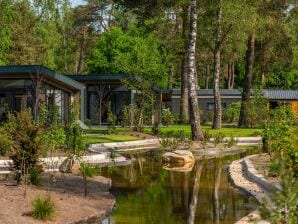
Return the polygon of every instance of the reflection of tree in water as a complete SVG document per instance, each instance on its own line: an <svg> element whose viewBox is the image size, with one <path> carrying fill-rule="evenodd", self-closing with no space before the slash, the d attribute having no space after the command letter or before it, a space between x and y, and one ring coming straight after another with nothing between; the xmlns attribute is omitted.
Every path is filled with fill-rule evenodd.
<svg viewBox="0 0 298 224"><path fill-rule="evenodd" d="M215 179L214 184L213 201L213 222L217 224L219 224L220 216L220 212L219 195L219 191L221 178L222 170L222 166L221 162L218 162L215 169Z"/></svg>
<svg viewBox="0 0 298 224"><path fill-rule="evenodd" d="M243 197L230 188L226 174L226 170L223 167L224 161L220 162L216 160L201 161L195 165L193 171L187 173L170 171L161 169L161 159L158 154L149 152L144 154L133 154L134 160L132 165L117 168L112 174L112 181L114 188L117 192L112 192L117 198L117 208L112 217L112 222L116 224L122 223L139 224L187 224L185 223L208 224L216 223L227 224L233 223L238 219L248 213L243 210Z"/></svg>
<svg viewBox="0 0 298 224"><path fill-rule="evenodd" d="M188 223L191 224L193 224L195 220L195 216L198 200L198 196L200 184L200 180L203 167L202 163L201 162L197 162L195 166L195 169L194 184L191 199L189 209L190 212L189 215Z"/></svg>

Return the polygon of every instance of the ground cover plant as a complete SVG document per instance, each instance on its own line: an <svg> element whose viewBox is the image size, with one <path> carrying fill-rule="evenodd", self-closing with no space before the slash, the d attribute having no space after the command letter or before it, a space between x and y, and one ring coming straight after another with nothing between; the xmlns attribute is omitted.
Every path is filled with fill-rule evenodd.
<svg viewBox="0 0 298 224"><path fill-rule="evenodd" d="M44 198L40 196L37 196L34 200L32 204L33 207L32 212L32 216L36 219L42 220L44 221L51 220L54 218L55 212L56 210L55 205L51 198L48 196Z"/></svg>

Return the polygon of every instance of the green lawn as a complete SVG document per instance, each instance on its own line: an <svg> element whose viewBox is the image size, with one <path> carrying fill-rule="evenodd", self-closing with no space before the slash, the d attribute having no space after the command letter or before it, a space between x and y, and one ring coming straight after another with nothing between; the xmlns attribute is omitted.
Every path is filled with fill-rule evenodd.
<svg viewBox="0 0 298 224"><path fill-rule="evenodd" d="M83 139L86 144L104 143L117 142L121 142L130 141L139 140L141 139L135 136L133 136L118 134L120 135L114 134L110 134L108 135L100 135L84 136Z"/></svg>
<svg viewBox="0 0 298 224"><path fill-rule="evenodd" d="M210 134L214 134L220 132L224 134L225 136L244 137L256 136L262 132L262 129L258 128L248 128L228 127L226 126L219 130L213 130L211 126L209 125L203 125L202 128L204 131L208 130ZM169 132L174 132L183 131L187 134L190 134L191 130L189 125L170 125L172 126L164 127L165 126L160 127L161 134L165 134ZM107 132L107 128L93 128L95 129L88 130L87 133L103 133ZM116 131L120 133L124 133L130 131L131 131L131 128L126 128L118 127L117 126ZM152 134L152 130L151 127L146 127L144 131L147 134ZM113 137L112 137L111 141L113 141ZM103 135L106 136L111 136L109 135ZM115 135L113 136L118 136L119 135Z"/></svg>
<svg viewBox="0 0 298 224"><path fill-rule="evenodd" d="M214 134L220 132L224 134L226 136L243 137L256 136L263 131L261 130L263 129L251 128L247 128L227 127L223 127L222 129L218 130L213 130L210 125L205 125L201 127L204 131L208 130L210 134ZM172 126L164 127L160 127L160 129L161 133L165 134L165 133L173 131L174 132L183 131L190 134L191 130L189 125L174 125ZM152 133L151 128L146 128L145 131L147 134L151 134Z"/></svg>

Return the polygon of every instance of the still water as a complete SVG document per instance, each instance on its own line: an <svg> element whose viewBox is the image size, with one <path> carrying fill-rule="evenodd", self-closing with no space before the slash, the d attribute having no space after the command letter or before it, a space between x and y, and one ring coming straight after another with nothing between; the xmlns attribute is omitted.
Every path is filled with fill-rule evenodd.
<svg viewBox="0 0 298 224"><path fill-rule="evenodd" d="M228 180L227 166L231 161L240 158L238 156L202 161L197 161L192 171L187 173L166 170L162 168L162 164L160 152L156 151L153 151L141 154L130 155L133 161L131 165L123 167L111 168L103 168L102 175L112 178L112 184L111 193L116 196L116 208L112 215L101 223L104 224L207 224L212 223L231 224L247 214L253 209L255 202L251 199L232 188Z"/></svg>

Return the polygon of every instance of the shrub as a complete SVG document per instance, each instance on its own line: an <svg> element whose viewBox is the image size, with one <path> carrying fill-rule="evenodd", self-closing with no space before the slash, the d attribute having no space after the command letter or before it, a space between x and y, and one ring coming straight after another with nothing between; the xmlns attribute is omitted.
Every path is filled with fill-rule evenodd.
<svg viewBox="0 0 298 224"><path fill-rule="evenodd" d="M230 136L230 137L227 141L227 145L229 148L233 146L237 145L238 142L237 138L233 137L235 136Z"/></svg>
<svg viewBox="0 0 298 224"><path fill-rule="evenodd" d="M0 155L5 155L9 150L12 143L11 137L10 136L4 128L0 127Z"/></svg>
<svg viewBox="0 0 298 224"><path fill-rule="evenodd" d="M282 168L283 176L281 184L283 188L282 191L275 189L273 193L271 194L271 198L274 204L273 208L269 210L264 206L261 207L262 216L268 220L272 223L282 223L294 224L298 223L298 182L293 173L291 169L290 170L286 169L286 170Z"/></svg>
<svg viewBox="0 0 298 224"><path fill-rule="evenodd" d="M223 120L227 122L237 122L239 119L241 104L240 100L239 102L235 102L229 105L227 109L224 111L223 116Z"/></svg>
<svg viewBox="0 0 298 224"><path fill-rule="evenodd" d="M33 208L32 215L35 219L44 220L51 220L54 216L56 209L55 210L55 205L54 203L50 197L42 198L39 196L37 196L33 202Z"/></svg>
<svg viewBox="0 0 298 224"><path fill-rule="evenodd" d="M29 179L31 184L37 186L39 186L41 182L41 170L37 168L32 168L29 172Z"/></svg>
<svg viewBox="0 0 298 224"><path fill-rule="evenodd" d="M174 124L175 119L173 114L172 113L168 107L167 109L163 109L162 112L162 114L161 121L163 125L168 126Z"/></svg>
<svg viewBox="0 0 298 224"><path fill-rule="evenodd" d="M203 136L204 136L204 140L207 142L210 141L211 137L212 139L212 134L210 133L208 129L206 130L202 130Z"/></svg>
<svg viewBox="0 0 298 224"><path fill-rule="evenodd" d="M84 122L89 129L91 129L92 125L92 121L89 119L85 119L85 122Z"/></svg>
<svg viewBox="0 0 298 224"><path fill-rule="evenodd" d="M81 176L84 178L84 194L86 198L87 194L87 177L93 177L93 176L98 174L99 172L99 171L98 167L93 167L86 163L82 163L84 162L80 163L80 168L79 168ZM112 152L111 155L113 158Z"/></svg>
<svg viewBox="0 0 298 224"><path fill-rule="evenodd" d="M13 165L16 170L21 172L21 176L25 175L28 172L26 171L36 167L38 160L39 154L40 156L45 146L45 144L41 136L43 132L42 128L39 124L34 122L30 112L28 111L23 111L14 116L9 114L9 120L7 124L6 129L10 135L12 140L11 149L9 152L9 156L13 161Z"/></svg>
<svg viewBox="0 0 298 224"><path fill-rule="evenodd" d="M257 93L254 97L250 98L247 104L247 106L249 109L247 111L247 117L248 123L250 127L259 127L264 125L268 119L269 113L269 109L267 105L268 105L268 100L262 97L262 95Z"/></svg>
<svg viewBox="0 0 298 224"><path fill-rule="evenodd" d="M108 119L107 117L109 125L108 128L109 133L114 133L116 129L116 119L117 119L115 115L114 116L113 112L109 111L108 114Z"/></svg>
<svg viewBox="0 0 298 224"><path fill-rule="evenodd" d="M222 132L217 132L217 133L213 135L215 145L217 145L221 143L223 143L225 136Z"/></svg>
<svg viewBox="0 0 298 224"><path fill-rule="evenodd" d="M183 149L187 149L191 148L192 142L189 135L188 135L183 131L180 131L176 132L169 132L159 138L160 146L161 144L162 148L175 150L176 149L182 148Z"/></svg>
<svg viewBox="0 0 298 224"><path fill-rule="evenodd" d="M65 142L68 149L74 154L80 154L81 151L85 150L85 144L83 140L83 131L80 127L76 122L73 122L73 123L66 126L65 129Z"/></svg>

